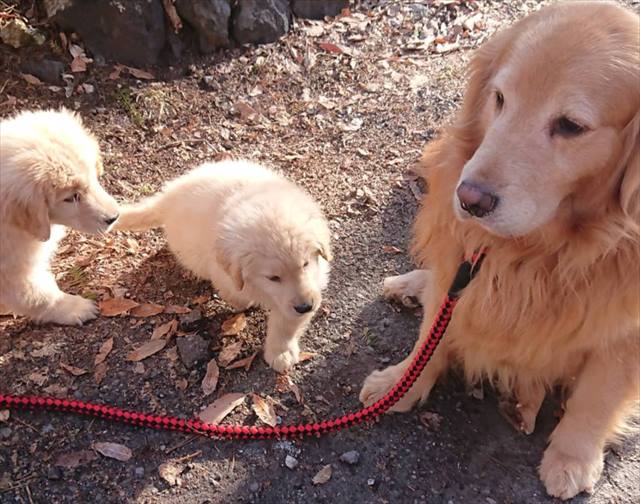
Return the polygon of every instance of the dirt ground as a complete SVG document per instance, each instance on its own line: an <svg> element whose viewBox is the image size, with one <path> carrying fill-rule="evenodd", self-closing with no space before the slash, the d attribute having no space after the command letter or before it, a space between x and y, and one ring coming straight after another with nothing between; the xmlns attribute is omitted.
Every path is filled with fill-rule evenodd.
<svg viewBox="0 0 640 504"><path fill-rule="evenodd" d="M117 76L113 65L94 60L85 72L75 74L70 98L61 90L27 83L17 70L25 59L36 58L39 52L0 49L0 117L28 108L62 106L77 109L100 140L105 162L104 186L121 201L137 200L202 161L246 156L282 170L323 203L333 234L335 260L324 306L304 338L303 349L316 354L289 373L304 399L277 386L276 375L258 356L248 370L221 368L217 390L206 398L200 386L208 363L228 343L242 341L241 358L260 350L265 315L257 309L247 313L248 325L237 336L221 337L221 325L232 313L207 282L195 280L175 263L158 232L88 237L73 233L64 241L53 267L63 289L99 300L125 296L142 303L188 307L189 314L101 317L83 327L36 326L22 319L0 318L0 392L65 396L151 412L190 417L227 392L255 393L271 400L282 423L322 419L359 408L357 395L366 374L408 354L417 335L420 311L388 303L380 297L382 278L412 268L406 251L421 185L407 173L425 145L458 107L464 86L464 68L472 49L493 32L538 7L542 1L398 2L365 2L347 16L330 22L297 22L292 32L275 45L227 50L210 57L187 56L150 71L154 79L136 79L124 69ZM425 406L408 414L387 416L376 424L309 441L257 442L213 441L179 434L151 431L66 415L14 413L0 423L0 502L281 503L516 503L551 502L535 474L559 404L548 399L532 436L517 434L498 412L497 401L489 386L470 392L455 373L436 387ZM574 502L605 503L640 502L640 441L637 437L608 452L604 474L594 496L579 496ZM136 364L125 357L149 339L155 327L176 319L179 333L196 333L207 342L202 361L188 368L172 337L166 348ZM132 457L125 462L95 454L90 448L97 442L115 442L132 449ZM248 399L224 420L252 425L260 422ZM94 356L110 337L113 341L101 382L95 375ZM174 486L159 476L159 465L172 460L182 473ZM459 38L455 20L478 15L469 38ZM58 41L39 51L71 62ZM437 47L419 38L430 27L445 39ZM327 464L333 469L329 482L314 485L312 478ZM341 454L354 450L360 455L355 465L340 461ZM293 470L284 464L288 455L299 463ZM441 419L439 425L423 421L425 417Z"/></svg>

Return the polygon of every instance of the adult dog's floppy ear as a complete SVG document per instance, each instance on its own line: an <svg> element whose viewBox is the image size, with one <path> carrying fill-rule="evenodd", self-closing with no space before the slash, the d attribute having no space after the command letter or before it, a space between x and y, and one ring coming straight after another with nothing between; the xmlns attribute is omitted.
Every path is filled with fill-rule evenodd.
<svg viewBox="0 0 640 504"><path fill-rule="evenodd" d="M633 219L637 219L640 215L640 109L625 128L623 132L624 139L619 164L621 171L621 180L619 192L619 199L620 205L625 215Z"/></svg>
<svg viewBox="0 0 640 504"><path fill-rule="evenodd" d="M41 190L36 190L26 198L13 198L5 202L3 206L8 221L17 227L27 232L41 241L46 241L50 238L51 226L49 215L49 210L45 195Z"/></svg>
<svg viewBox="0 0 640 504"><path fill-rule="evenodd" d="M232 279L236 288L240 291L244 288L244 281L242 273L242 269L239 260L231 253L219 244L217 244L215 252L217 261L223 269Z"/></svg>

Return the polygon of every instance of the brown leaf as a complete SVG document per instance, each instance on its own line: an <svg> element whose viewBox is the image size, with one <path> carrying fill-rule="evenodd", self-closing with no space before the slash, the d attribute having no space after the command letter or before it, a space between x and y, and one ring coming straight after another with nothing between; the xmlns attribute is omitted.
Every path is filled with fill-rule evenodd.
<svg viewBox="0 0 640 504"><path fill-rule="evenodd" d="M186 468L185 464L179 464L171 460L161 464L158 468L158 471L160 476L165 482L171 486L181 485L181 480L179 476L183 473Z"/></svg>
<svg viewBox="0 0 640 504"><path fill-rule="evenodd" d="M403 253L403 250L397 247L390 245L384 245L383 247L383 251L386 253L390 253L399 254Z"/></svg>
<svg viewBox="0 0 640 504"><path fill-rule="evenodd" d="M244 367L245 371L249 370L254 360L258 353L259 352L254 352L253 354L245 358L235 361L224 368L228 370Z"/></svg>
<svg viewBox="0 0 640 504"><path fill-rule="evenodd" d="M344 52L343 49L336 45L328 42L321 42L317 44L320 48L328 52L335 54L341 54Z"/></svg>
<svg viewBox="0 0 640 504"><path fill-rule="evenodd" d="M441 423L444 417L434 412L424 411L426 412L421 413L419 417L421 423L428 429L432 431L437 432L440 428Z"/></svg>
<svg viewBox="0 0 640 504"><path fill-rule="evenodd" d="M70 66L72 73L76 73L85 72L87 69L87 57L83 54L75 56Z"/></svg>
<svg viewBox="0 0 640 504"><path fill-rule="evenodd" d="M65 363L60 361L59 366L67 371L71 374L75 376L81 376L87 373L88 372L87 370L83 368L79 368Z"/></svg>
<svg viewBox="0 0 640 504"><path fill-rule="evenodd" d="M299 355L299 362L303 362L314 358L319 354L311 352L301 351Z"/></svg>
<svg viewBox="0 0 640 504"><path fill-rule="evenodd" d="M196 297L192 299L192 304L198 305L206 303L211 298L207 295L205 294Z"/></svg>
<svg viewBox="0 0 640 504"><path fill-rule="evenodd" d="M178 33L182 27L182 23L180 18L176 10L173 0L161 0L166 14L173 28L174 33Z"/></svg>
<svg viewBox="0 0 640 504"><path fill-rule="evenodd" d="M42 85L42 82L36 77L30 74L26 74L22 73L19 75L28 83L32 85Z"/></svg>
<svg viewBox="0 0 640 504"><path fill-rule="evenodd" d="M45 393L52 396L61 398L62 397L66 397L68 394L68 388L61 386L57 384L53 384L43 389Z"/></svg>
<svg viewBox="0 0 640 504"><path fill-rule="evenodd" d="M10 410L6 409L7 410L0 410L0 422L7 422L10 416Z"/></svg>
<svg viewBox="0 0 640 504"><path fill-rule="evenodd" d="M94 382L98 385L100 385L106 375L108 369L106 364L107 363L103 362L96 366L94 373Z"/></svg>
<svg viewBox="0 0 640 504"><path fill-rule="evenodd" d="M252 106L247 103L243 101L238 101L235 105L236 112L240 115L242 120L247 121L253 121L257 117L258 113Z"/></svg>
<svg viewBox="0 0 640 504"><path fill-rule="evenodd" d="M136 78L146 80L151 80L155 78L153 74L147 71L128 66L123 67L126 68L130 74Z"/></svg>
<svg viewBox="0 0 640 504"><path fill-rule="evenodd" d="M108 79L112 80L116 80L120 78L121 73L124 68L122 65L115 65L113 71L109 74Z"/></svg>
<svg viewBox="0 0 640 504"><path fill-rule="evenodd" d="M165 308L165 313L170 314L184 314L188 313L192 310L191 309L187 307L176 305L170 305Z"/></svg>
<svg viewBox="0 0 640 504"><path fill-rule="evenodd" d="M202 382L201 387L203 392L205 396L210 394L216 389L219 377L219 368L217 363L215 359L212 359L208 364L206 374Z"/></svg>
<svg viewBox="0 0 640 504"><path fill-rule="evenodd" d="M232 343L225 346L220 353L218 357L219 363L224 367L230 364L238 355L242 349L242 341L237 341Z"/></svg>
<svg viewBox="0 0 640 504"><path fill-rule="evenodd" d="M114 342L113 337L103 343L95 357L94 365L96 366L104 362L111 351L112 351Z"/></svg>
<svg viewBox="0 0 640 504"><path fill-rule="evenodd" d="M167 340L162 338L158 338L160 339L151 340L131 352L126 356L126 360L131 361L137 362L142 360L158 352L164 348L167 344Z"/></svg>
<svg viewBox="0 0 640 504"><path fill-rule="evenodd" d="M35 371L28 375L28 379L33 382L40 386L41 386L48 380L48 376L46 372L35 372Z"/></svg>
<svg viewBox="0 0 640 504"><path fill-rule="evenodd" d="M188 382L189 381L184 378L179 378L181 379L176 380L176 386L179 390L183 391L187 389L189 384Z"/></svg>
<svg viewBox="0 0 640 504"><path fill-rule="evenodd" d="M246 317L244 313L239 313L223 321L221 328L223 337L224 336L236 335L240 332L246 327L247 323Z"/></svg>
<svg viewBox="0 0 640 504"><path fill-rule="evenodd" d="M331 479L332 473L332 467L329 463L321 468L319 472L313 477L312 481L314 485L319 485L327 483Z"/></svg>
<svg viewBox="0 0 640 504"><path fill-rule="evenodd" d="M276 391L283 393L292 392L296 398L299 404L303 404L304 400L301 392L299 388L292 380L289 375L285 374L279 374L276 379Z"/></svg>
<svg viewBox="0 0 640 504"><path fill-rule="evenodd" d="M109 442L97 442L92 444L92 448L99 453L106 457L115 459L121 461L125 462L131 459L132 455L132 451L127 447L121 444Z"/></svg>
<svg viewBox="0 0 640 504"><path fill-rule="evenodd" d="M178 321L175 319L155 327L151 337L151 341L165 337L167 340L171 338L176 331L178 326Z"/></svg>
<svg viewBox="0 0 640 504"><path fill-rule="evenodd" d="M130 314L136 317L151 317L159 314L163 312L165 308L164 306L152 303L144 303L135 307L131 310Z"/></svg>
<svg viewBox="0 0 640 504"><path fill-rule="evenodd" d="M97 458L96 452L89 450L81 450L79 451L61 454L57 457L54 463L54 466L72 469L80 466L84 466Z"/></svg>
<svg viewBox="0 0 640 504"><path fill-rule="evenodd" d="M266 401L257 394L251 394L252 402L252 409L261 420L269 426L273 427L277 424L277 420L276 416L275 411L272 404Z"/></svg>
<svg viewBox="0 0 640 504"><path fill-rule="evenodd" d="M109 317L117 316L126 313L140 304L132 300L120 297L116 298L111 298L100 302L99 307L100 307L101 315Z"/></svg>
<svg viewBox="0 0 640 504"><path fill-rule="evenodd" d="M216 424L221 422L230 412L244 402L245 394L239 393L229 393L222 396L208 406L197 415L203 422Z"/></svg>

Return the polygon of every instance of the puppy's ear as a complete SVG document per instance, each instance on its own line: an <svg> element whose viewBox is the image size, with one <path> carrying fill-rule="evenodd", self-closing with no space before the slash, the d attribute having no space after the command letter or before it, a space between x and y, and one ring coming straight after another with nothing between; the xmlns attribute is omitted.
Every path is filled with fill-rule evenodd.
<svg viewBox="0 0 640 504"><path fill-rule="evenodd" d="M229 251L217 244L215 252L217 262L232 279L236 288L241 292L244 286L244 282L241 265L239 260L232 255Z"/></svg>
<svg viewBox="0 0 640 504"><path fill-rule="evenodd" d="M315 246L318 252L326 261L330 262L333 258L330 243L330 231L323 217L315 220L312 225L313 226L314 240Z"/></svg>
<svg viewBox="0 0 640 504"><path fill-rule="evenodd" d="M7 220L12 224L19 228L24 230L41 241L46 241L50 238L51 227L48 204L45 196L42 191L36 189L29 197L22 199L15 199L6 201L4 206Z"/></svg>
<svg viewBox="0 0 640 504"><path fill-rule="evenodd" d="M619 163L620 169L622 174L619 195L619 201L622 209L625 215L635 219L640 215L640 109L623 131L624 142Z"/></svg>

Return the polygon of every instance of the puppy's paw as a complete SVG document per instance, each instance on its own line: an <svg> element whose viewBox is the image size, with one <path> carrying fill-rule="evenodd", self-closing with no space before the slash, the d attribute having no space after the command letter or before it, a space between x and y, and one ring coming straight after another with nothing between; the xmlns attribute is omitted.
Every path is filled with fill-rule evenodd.
<svg viewBox="0 0 640 504"><path fill-rule="evenodd" d="M370 406L380 399L398 383L406 370L404 366L398 364L387 368L381 371L374 371L366 378L359 396L360 401L366 406ZM421 398L421 390L415 385L389 410L395 412L405 412L410 410Z"/></svg>
<svg viewBox="0 0 640 504"><path fill-rule="evenodd" d="M96 304L92 301L81 296L65 294L40 320L42 322L51 322L63 325L81 325L85 322L94 319L98 316L99 310Z"/></svg>
<svg viewBox="0 0 640 504"><path fill-rule="evenodd" d="M427 286L428 272L424 270L415 270L402 275L388 277L384 279L383 286L383 295L386 299L399 301L406 306L410 307L414 307L418 306L422 291Z"/></svg>
<svg viewBox="0 0 640 504"><path fill-rule="evenodd" d="M545 452L539 469L539 473L549 495L565 500L569 499L582 492L592 493L595 485L600 477L603 469L603 453L599 450L594 450L590 457L581 458L565 452L557 448L552 442Z"/></svg>
<svg viewBox="0 0 640 504"><path fill-rule="evenodd" d="M264 358L268 365L278 373L282 373L291 369L300 359L299 353L299 348L296 347L292 348L288 348L283 351L265 349Z"/></svg>

